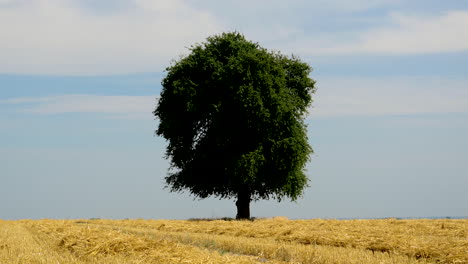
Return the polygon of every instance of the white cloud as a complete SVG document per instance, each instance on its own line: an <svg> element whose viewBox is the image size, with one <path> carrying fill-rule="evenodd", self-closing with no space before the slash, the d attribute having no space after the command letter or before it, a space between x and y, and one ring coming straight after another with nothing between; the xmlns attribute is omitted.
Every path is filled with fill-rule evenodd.
<svg viewBox="0 0 468 264"><path fill-rule="evenodd" d="M185 47L203 40L209 35L220 32L222 28L214 16L204 11L191 7L180 0L165 1L141 0L134 0L127 10L101 15L79 7L75 1L45 0L17 2L10 7L0 8L0 73L52 74L112 74L136 72L161 71L170 61L185 51Z"/></svg>
<svg viewBox="0 0 468 264"><path fill-rule="evenodd" d="M310 111L309 118L315 118L345 116L371 116L394 115L428 114L441 113L468 113L468 89L466 89L467 79L454 80L435 78L400 77L398 78L382 78L378 79L366 78L337 78L329 79L323 78L317 82L318 90L314 97L315 101Z"/></svg>
<svg viewBox="0 0 468 264"><path fill-rule="evenodd" d="M146 118L150 117L157 104L157 96L111 96L89 95L78 95L67 95L43 97L35 97L29 98L25 97L8 99L3 101L3 103L16 105L18 111L35 114L49 115L50 114L77 113L92 113L107 114L112 117Z"/></svg>
<svg viewBox="0 0 468 264"><path fill-rule="evenodd" d="M423 54L447 52L458 52L468 50L468 11L452 11L440 16L416 16L399 14L395 13L391 15L391 25L383 26L360 32L356 32L332 36L324 35L315 39L310 39L306 36L297 36L302 39L296 47L301 54L364 54L368 53L381 54ZM288 44L294 48L294 43Z"/></svg>
<svg viewBox="0 0 468 264"><path fill-rule="evenodd" d="M215 0L186 0L194 6L199 6L216 13L221 13L230 19L235 18L235 20L247 16L246 19L261 19L266 17L271 18L269 15L276 16L279 14L287 14L292 11L302 10L313 16L322 13L336 12L343 13L348 13L367 10L375 8L380 8L399 4L403 0L317 0L313 1L307 0L292 0L288 1L280 0L227 0L223 1ZM310 17L306 17L303 19L310 19ZM256 14L258 16L251 16Z"/></svg>
<svg viewBox="0 0 468 264"><path fill-rule="evenodd" d="M102 12L93 10L78 0L0 0L0 73L75 75L121 74L160 71L181 54L187 53L187 47L195 43L204 41L207 36L228 30L241 30L247 37L268 47L303 56L311 55L348 54L405 54L468 51L468 11L453 11L437 16L416 16L410 13L394 13L384 16L374 25L368 22L344 29L338 25L371 18L358 12L379 8L386 9L403 1L379 0L337 0L327 1L323 0L312 2L303 0L287 1L253 1L149 0L121 0L123 7ZM333 32L322 31L323 25L332 25ZM102 9L108 4L100 3Z"/></svg>
<svg viewBox="0 0 468 264"><path fill-rule="evenodd" d="M355 12L368 10L373 8L377 8L385 6L394 5L402 1L400 0L317 0L319 1L314 1L321 11L324 10L332 10L344 12ZM305 1L305 2L310 4L310 1Z"/></svg>
<svg viewBox="0 0 468 264"><path fill-rule="evenodd" d="M401 0L318 0L314 1L302 0L293 0L289 1L279 0L258 0L254 1L246 0L229 1L207 0L186 0L194 6L198 6L217 16L226 28L230 30L238 30L244 33L248 38L259 42L269 48L277 49L289 53L297 53L298 48L305 47L305 52L310 45L320 43L318 48L322 49L330 47L336 37L340 39L339 44L347 39L348 33L334 30L333 34L325 32L323 28L340 28L340 24L351 24L365 20L367 16L353 15L353 13L363 12L377 8L386 8L400 4Z"/></svg>

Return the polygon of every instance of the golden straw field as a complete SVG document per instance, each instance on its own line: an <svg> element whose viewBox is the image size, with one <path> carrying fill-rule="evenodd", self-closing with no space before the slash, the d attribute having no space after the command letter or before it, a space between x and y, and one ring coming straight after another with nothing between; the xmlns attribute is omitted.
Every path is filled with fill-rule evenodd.
<svg viewBox="0 0 468 264"><path fill-rule="evenodd" d="M34 220L0 221L0 263L4 264L99 263L227 263L354 263L358 264L375 263L468 263L468 220L401 220L393 219L371 220L289 220L283 217L268 219L260 219L253 221L191 220Z"/></svg>

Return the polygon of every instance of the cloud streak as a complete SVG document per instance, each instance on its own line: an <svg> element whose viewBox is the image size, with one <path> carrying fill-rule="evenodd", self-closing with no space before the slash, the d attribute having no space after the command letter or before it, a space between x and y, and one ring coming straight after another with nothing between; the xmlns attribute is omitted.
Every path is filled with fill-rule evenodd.
<svg viewBox="0 0 468 264"><path fill-rule="evenodd" d="M83 95L77 94L75 95L66 95L43 97L27 98L29 97L12 98L2 101L5 104L15 105L16 110L24 113L45 115L73 113L91 113L106 114L112 117L120 117L141 118L150 117L157 103L157 96L113 96Z"/></svg>
<svg viewBox="0 0 468 264"><path fill-rule="evenodd" d="M446 113L468 113L468 91L465 86L468 80L464 79L456 80L436 78L401 77L397 78L381 78L377 79L367 78L323 78L317 82L318 89L313 106L310 110L310 118L336 117L343 116L373 116L396 115L431 114Z"/></svg>
<svg viewBox="0 0 468 264"><path fill-rule="evenodd" d="M468 51L468 11L451 11L439 16L419 16L396 13L389 14L388 22L383 25L376 26L351 32L340 32L332 34L318 32L312 37L308 34L298 31L288 38L295 41L283 40L282 44L277 47L282 50L287 50L296 54L305 55L398 55L425 54L430 54ZM289 32L294 32L291 28Z"/></svg>
<svg viewBox="0 0 468 264"><path fill-rule="evenodd" d="M393 22L392 26L374 29L358 34L358 39L356 44L349 43L339 46L333 47L326 51L333 53L372 53L395 54L419 54L449 52L458 52L468 50L468 11L452 11L441 16L431 17L417 17L399 14L392 14L391 17Z"/></svg>

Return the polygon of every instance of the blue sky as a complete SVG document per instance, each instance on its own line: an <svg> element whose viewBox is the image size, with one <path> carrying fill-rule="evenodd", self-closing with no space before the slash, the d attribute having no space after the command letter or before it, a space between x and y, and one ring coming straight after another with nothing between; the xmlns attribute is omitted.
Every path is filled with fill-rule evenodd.
<svg viewBox="0 0 468 264"><path fill-rule="evenodd" d="M310 142L315 151L307 168L310 186L298 202L259 201L251 205L252 216L265 217L282 215L291 218L338 218L468 216L468 53L468 1L404 0L252 1L177 0L169 1L132 0L104 1L77 0L0 0L0 219L45 218L150 218L183 219L195 217L235 217L234 200L195 200L187 194L170 193L164 189L163 179L169 164L164 158L166 142L153 134L158 123L151 114L156 105L165 68L175 59L188 53L187 47L202 42L210 35L236 30L267 48L297 55L315 68L311 75L317 82L317 92L307 120Z"/></svg>

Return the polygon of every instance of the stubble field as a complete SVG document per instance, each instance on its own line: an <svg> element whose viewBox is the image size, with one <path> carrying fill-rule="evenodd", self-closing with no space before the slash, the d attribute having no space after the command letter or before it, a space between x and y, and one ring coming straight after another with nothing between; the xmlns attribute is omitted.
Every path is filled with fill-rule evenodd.
<svg viewBox="0 0 468 264"><path fill-rule="evenodd" d="M0 264L68 263L202 263L357 263L468 263L468 220L452 220L448 219L432 220L401 220L393 219L371 220L290 220L280 217L271 219L261 219L253 221L221 221L145 220L36 220L0 221Z"/></svg>

